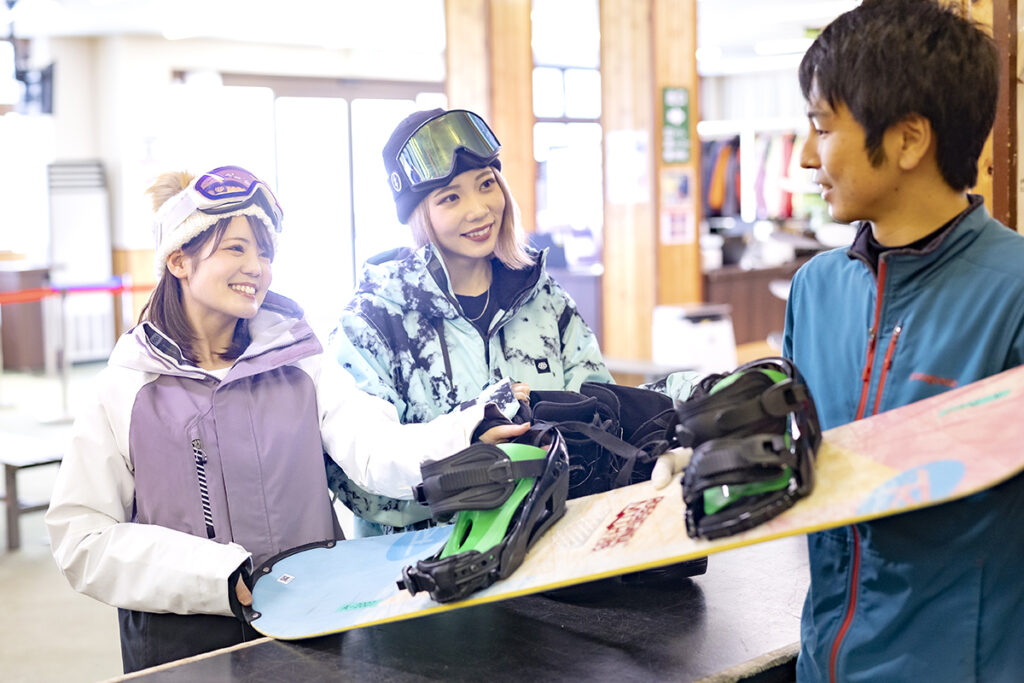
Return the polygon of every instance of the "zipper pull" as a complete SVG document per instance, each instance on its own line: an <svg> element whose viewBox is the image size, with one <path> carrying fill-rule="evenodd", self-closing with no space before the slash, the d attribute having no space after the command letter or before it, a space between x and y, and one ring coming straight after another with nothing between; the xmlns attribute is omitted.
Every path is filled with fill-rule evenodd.
<svg viewBox="0 0 1024 683"><path fill-rule="evenodd" d="M867 383L870 377L872 367L871 358L872 358L876 341L876 331L874 327L869 328L868 351L868 361L866 362L862 372L862 382Z"/></svg>
<svg viewBox="0 0 1024 683"><path fill-rule="evenodd" d="M202 444L200 439L193 439L191 442L193 452L197 464L204 464L209 460L202 448Z"/></svg>
<svg viewBox="0 0 1024 683"><path fill-rule="evenodd" d="M884 366L887 371L890 368L892 363L893 349L895 348L896 342L902 331L902 324L897 324L894 329L892 339L890 343L890 346L885 358Z"/></svg>
<svg viewBox="0 0 1024 683"><path fill-rule="evenodd" d="M212 512L206 475L205 463L209 460L202 448L202 444L200 439L192 439L191 444L195 458L196 472L198 477L199 487L204 520L208 538L213 539L216 535L215 528L213 524Z"/></svg>

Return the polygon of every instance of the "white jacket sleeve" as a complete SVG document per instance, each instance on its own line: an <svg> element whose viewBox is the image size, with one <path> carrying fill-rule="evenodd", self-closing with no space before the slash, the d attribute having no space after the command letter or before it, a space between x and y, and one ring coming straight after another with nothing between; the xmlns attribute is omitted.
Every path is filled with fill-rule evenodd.
<svg viewBox="0 0 1024 683"><path fill-rule="evenodd" d="M468 446L475 429L483 417L485 405L492 402L507 416L513 415L518 407L508 379L487 388L476 401L426 423L401 424L394 404L357 389L354 378L330 357L321 356L317 385L322 437L326 451L355 483L369 492L401 499L412 499L412 487L421 482L420 463L450 456Z"/></svg>
<svg viewBox="0 0 1024 683"><path fill-rule="evenodd" d="M227 545L155 525L131 523L135 486L127 446L130 400L115 401L109 407L96 400L77 417L45 518L49 532L52 552L61 571L75 590L116 607L153 612L204 613L230 616L227 579L234 570L249 560L249 553L237 544ZM127 404L118 416L117 404Z"/></svg>

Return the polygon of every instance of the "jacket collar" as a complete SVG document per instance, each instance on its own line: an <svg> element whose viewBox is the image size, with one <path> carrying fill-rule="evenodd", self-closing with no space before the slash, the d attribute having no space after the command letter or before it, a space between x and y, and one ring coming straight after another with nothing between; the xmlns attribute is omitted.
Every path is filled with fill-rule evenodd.
<svg viewBox="0 0 1024 683"><path fill-rule="evenodd" d="M251 343L228 374L229 379L257 373L322 351L322 347L304 318L302 310L293 300L273 292L268 292L260 309L250 322ZM178 345L149 321L144 321L120 338L110 356L109 364L146 372L204 379L206 372L184 359Z"/></svg>
<svg viewBox="0 0 1024 683"><path fill-rule="evenodd" d="M989 215L983 204L984 199L981 195L968 194L969 207L956 217L943 229L936 233L928 243L917 248L903 247L886 250L883 257L888 260L893 257L901 260L906 257L926 260L930 263L929 255L937 257L958 240L950 236L962 226L967 226L963 232L975 229L984 223ZM872 235L872 224L868 221L861 221L851 246L846 252L849 258L861 261L877 276L877 273L869 251L869 240Z"/></svg>

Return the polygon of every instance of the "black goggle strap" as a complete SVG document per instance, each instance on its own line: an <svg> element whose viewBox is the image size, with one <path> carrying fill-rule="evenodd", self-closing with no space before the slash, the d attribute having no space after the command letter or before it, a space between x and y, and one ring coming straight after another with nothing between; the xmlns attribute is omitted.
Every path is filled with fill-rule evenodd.
<svg viewBox="0 0 1024 683"><path fill-rule="evenodd" d="M510 497L518 479L542 476L546 463L546 458L517 461L512 461L504 451L492 444L476 443L450 457L420 465L423 482L414 487L415 500L430 507L432 515L437 518L462 510L494 509L500 506Z"/></svg>

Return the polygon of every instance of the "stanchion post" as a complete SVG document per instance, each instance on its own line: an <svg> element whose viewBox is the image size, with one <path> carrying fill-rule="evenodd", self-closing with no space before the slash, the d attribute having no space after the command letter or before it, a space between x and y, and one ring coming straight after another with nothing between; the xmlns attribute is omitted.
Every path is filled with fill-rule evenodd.
<svg viewBox="0 0 1024 683"><path fill-rule="evenodd" d="M118 330L118 335L128 330L133 326L134 312L134 296L132 286L132 278L130 273L124 273L120 276L121 288L121 323Z"/></svg>
<svg viewBox="0 0 1024 683"><path fill-rule="evenodd" d="M0 380L2 380L4 370L3 352L2 335L2 307L0 307ZM8 402L3 399L2 390L2 381L0 381L0 409L7 409L13 407L13 403Z"/></svg>
<svg viewBox="0 0 1024 683"><path fill-rule="evenodd" d="M65 424L72 421L69 404L70 360L68 352L69 344L69 339L66 310L67 288L61 288L60 293L60 327L59 344L57 352L59 368L59 377L61 388L61 412L54 418L41 420L45 424Z"/></svg>
<svg viewBox="0 0 1024 683"><path fill-rule="evenodd" d="M67 319L66 302L68 293L68 289L61 289L60 301L61 338L60 361L60 376L62 400L62 410L61 417L65 420L69 419L69 388L70 376L69 337Z"/></svg>

